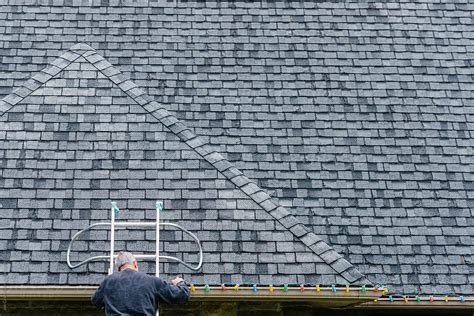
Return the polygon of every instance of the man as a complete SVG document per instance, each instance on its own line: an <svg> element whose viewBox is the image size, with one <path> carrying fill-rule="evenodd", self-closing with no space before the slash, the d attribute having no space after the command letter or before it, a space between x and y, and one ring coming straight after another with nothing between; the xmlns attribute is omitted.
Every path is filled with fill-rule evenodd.
<svg viewBox="0 0 474 316"><path fill-rule="evenodd" d="M92 297L92 303L99 307L104 307L106 315L125 315L130 316L141 315L154 316L160 302L171 303L184 303L189 300L189 290L183 279L178 277L169 284L160 278L154 277L138 271L138 266L135 257L129 252L122 251L118 255L115 261L115 267L117 271L107 277L101 284Z"/></svg>

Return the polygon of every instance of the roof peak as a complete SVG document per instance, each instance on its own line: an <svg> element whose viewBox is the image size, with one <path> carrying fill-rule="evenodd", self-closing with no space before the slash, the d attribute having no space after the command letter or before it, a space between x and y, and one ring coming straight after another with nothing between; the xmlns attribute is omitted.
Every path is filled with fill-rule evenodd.
<svg viewBox="0 0 474 316"><path fill-rule="evenodd" d="M94 51L95 53L95 49L94 49L90 46L87 44L82 42L74 45L68 50L73 51Z"/></svg>

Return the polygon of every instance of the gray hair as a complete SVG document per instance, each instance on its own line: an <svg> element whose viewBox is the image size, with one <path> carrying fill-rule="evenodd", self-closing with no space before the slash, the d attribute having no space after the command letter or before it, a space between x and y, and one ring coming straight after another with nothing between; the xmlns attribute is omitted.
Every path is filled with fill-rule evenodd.
<svg viewBox="0 0 474 316"><path fill-rule="evenodd" d="M136 260L132 253L124 251L120 251L115 260L115 267L116 271L119 271L120 267L125 264L131 264Z"/></svg>

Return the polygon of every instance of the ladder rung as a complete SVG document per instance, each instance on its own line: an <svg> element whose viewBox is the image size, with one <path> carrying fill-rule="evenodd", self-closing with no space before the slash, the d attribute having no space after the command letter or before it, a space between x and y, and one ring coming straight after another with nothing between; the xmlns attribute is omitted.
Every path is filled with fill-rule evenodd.
<svg viewBox="0 0 474 316"><path fill-rule="evenodd" d="M156 222L116 222L114 223L116 227L156 227Z"/></svg>
<svg viewBox="0 0 474 316"><path fill-rule="evenodd" d="M138 254L133 256L135 256L135 258L140 259L155 259L156 257L156 255L139 254Z"/></svg>

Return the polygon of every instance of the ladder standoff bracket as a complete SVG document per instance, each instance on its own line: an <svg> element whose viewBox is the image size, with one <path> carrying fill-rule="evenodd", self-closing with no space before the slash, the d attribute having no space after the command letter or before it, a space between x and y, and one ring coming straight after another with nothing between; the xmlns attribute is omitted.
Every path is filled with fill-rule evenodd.
<svg viewBox="0 0 474 316"><path fill-rule="evenodd" d="M67 264L69 268L74 269L91 262L102 261L108 261L112 262L113 260L111 256L115 257L118 256L114 254L110 255L103 255L90 257L76 264L71 263L71 253L74 242L84 233L98 227L110 227L112 233L115 228L138 227L156 227L157 231L162 226L173 227L190 236L197 244L199 252L199 261L197 265L191 265L176 257L170 256L159 255L158 251L155 255L145 254L138 254L134 256L138 259L149 260L164 259L177 262L194 271L197 271L201 269L203 261L203 250L200 241L197 236L188 230L176 224L172 223L159 222L159 219L155 222L122 221L118 222L115 221L115 214L112 214L112 222L101 222L92 224L74 234L68 246L67 253ZM161 212L163 205L161 201L157 201L156 206L157 212ZM117 205L113 203L111 212L116 213L118 209ZM113 247L113 240L110 247ZM155 242L159 243L159 239Z"/></svg>

